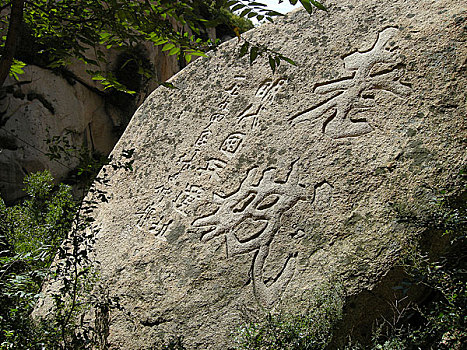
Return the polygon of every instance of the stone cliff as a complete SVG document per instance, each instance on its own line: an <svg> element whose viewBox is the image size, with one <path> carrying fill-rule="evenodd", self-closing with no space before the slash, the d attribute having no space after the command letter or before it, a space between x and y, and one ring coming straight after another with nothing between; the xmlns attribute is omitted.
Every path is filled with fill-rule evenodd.
<svg viewBox="0 0 467 350"><path fill-rule="evenodd" d="M137 107L157 85L153 82L143 81L135 71L131 71L131 63L123 69L119 69L125 62L125 55L110 51L108 59L110 63L108 69L119 72L126 83L138 92L137 96L131 96L120 93L107 93L87 74L83 65L79 63L72 65L70 70L58 72L32 65L25 66L25 74L19 76L19 81L9 78L0 97L0 196L7 202L12 202L25 195L22 190L23 178L30 173L48 168L57 180L62 180L77 166L78 158L64 159L53 161L47 155L49 148L45 140L54 138L67 139L69 146L77 149L86 148L91 152L97 152L103 155L108 155L119 138ZM180 66L175 57L166 55L157 48L147 46L141 49L141 56L154 67L159 81L165 81L180 70Z"/></svg>

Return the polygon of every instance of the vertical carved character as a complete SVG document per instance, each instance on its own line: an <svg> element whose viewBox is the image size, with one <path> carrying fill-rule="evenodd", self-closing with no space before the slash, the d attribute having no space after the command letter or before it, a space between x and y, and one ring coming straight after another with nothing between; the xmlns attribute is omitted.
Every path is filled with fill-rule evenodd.
<svg viewBox="0 0 467 350"><path fill-rule="evenodd" d="M144 210L136 213L136 214L139 218L136 225L140 230L145 230L145 228L148 224L148 222L155 213L157 209L157 207L153 201L151 204L147 206ZM153 224L149 223L149 227Z"/></svg>
<svg viewBox="0 0 467 350"><path fill-rule="evenodd" d="M203 130L202 132L195 143L195 145L194 145L196 149L200 149L202 146L206 145L209 139L209 136L213 133L209 130Z"/></svg>
<svg viewBox="0 0 467 350"><path fill-rule="evenodd" d="M264 98L271 87L272 86L272 82L271 80L267 80L258 88L256 93L255 96L257 98L262 99Z"/></svg>
<svg viewBox="0 0 467 350"><path fill-rule="evenodd" d="M194 185L187 185L186 189L179 194L176 199L174 203L174 209L178 212L184 216L188 215L187 211L190 205L196 201L200 199L204 191L201 187Z"/></svg>
<svg viewBox="0 0 467 350"><path fill-rule="evenodd" d="M229 96L228 96L225 98L220 102L219 101L218 107L219 109L228 113L229 112L229 108L228 107L230 102L229 101Z"/></svg>
<svg viewBox="0 0 467 350"><path fill-rule="evenodd" d="M259 125L259 117L260 113L264 107L272 103L274 99L277 94L286 83L286 78L280 78L275 81L268 80L261 85L258 89L255 95L255 101L247 106L237 117L238 123L241 123L246 120L251 120L251 129L256 129Z"/></svg>
<svg viewBox="0 0 467 350"><path fill-rule="evenodd" d="M238 132L239 133L234 133L230 135L225 139L220 148L220 149L225 155L229 157L233 157L238 150L246 134L242 133Z"/></svg>
<svg viewBox="0 0 467 350"><path fill-rule="evenodd" d="M190 154L188 154L184 153L178 160L178 164L180 164L180 171L186 170L190 168L194 159L199 152L200 151L199 148L195 148L194 152ZM172 176L177 177L178 177L179 173ZM201 138L202 134L200 137Z"/></svg>
<svg viewBox="0 0 467 350"><path fill-rule="evenodd" d="M163 214L163 210L160 205L160 202L154 201L142 211L135 214L140 217L136 224L137 228L144 232L148 232L153 234L159 238L163 238L168 229L173 222L173 220L169 219Z"/></svg>
<svg viewBox="0 0 467 350"><path fill-rule="evenodd" d="M251 129L254 129L258 127L259 114L262 108L262 104L257 106L252 104L250 104L241 114L237 116L238 122L239 124L243 122L244 120L251 119Z"/></svg>
<svg viewBox="0 0 467 350"><path fill-rule="evenodd" d="M274 178L275 169L269 169L264 172L258 184L253 183L258 168L251 169L237 191L225 197L215 194L213 201L219 208L212 214L195 220L192 226L202 228L206 231L201 240L206 241L221 235L225 235L228 255L233 256L252 252L256 252L252 263L251 274L255 295L261 303L270 306L276 302L283 292L292 278L295 268L295 256L291 255L287 258L286 263L271 285L267 285L263 276L265 263L268 256L271 243L274 237L280 228L282 215L296 204L300 200L304 200L308 198L306 189L298 185L298 180L296 162L293 162L285 181L279 181ZM261 223L257 228L257 232L247 233L241 239L234 229L240 227L249 220Z"/></svg>
<svg viewBox="0 0 467 350"><path fill-rule="evenodd" d="M219 181L220 180L219 173L224 169L227 164L225 161L218 159L214 158L209 160L208 160L205 168L199 168L198 170L200 174L208 174L210 179L215 179L213 180Z"/></svg>
<svg viewBox="0 0 467 350"><path fill-rule="evenodd" d="M220 113L216 113L212 115L211 114L210 121L209 125L220 122L225 116L224 114Z"/></svg>
<svg viewBox="0 0 467 350"><path fill-rule="evenodd" d="M358 112L367 110L375 106L372 90L383 90L403 97L408 95L412 91L409 87L401 83L400 79L403 74L402 67L399 63L397 53L385 48L391 38L399 31L395 28L387 28L380 33L376 42L372 49L366 52L356 52L344 58L344 66L352 75L337 80L320 83L315 87L314 92L321 95L332 94L324 101L288 119L293 124L308 121L312 121L324 116L328 116L323 125L323 132L334 139L363 135L374 130L366 120L351 120L348 116L351 109ZM383 70L376 71L377 65L386 65Z"/></svg>
<svg viewBox="0 0 467 350"><path fill-rule="evenodd" d="M232 85L230 88L229 88L225 90L230 96L238 96L239 94L239 89L237 84Z"/></svg>
<svg viewBox="0 0 467 350"><path fill-rule="evenodd" d="M274 99L277 94L286 83L286 79L284 78L280 78L273 82L269 80L262 84L258 89L255 95L255 96L263 102L271 103Z"/></svg>

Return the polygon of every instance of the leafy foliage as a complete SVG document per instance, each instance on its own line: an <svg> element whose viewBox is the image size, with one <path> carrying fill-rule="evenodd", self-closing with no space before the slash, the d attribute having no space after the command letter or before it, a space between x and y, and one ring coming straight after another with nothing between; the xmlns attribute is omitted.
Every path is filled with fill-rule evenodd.
<svg viewBox="0 0 467 350"><path fill-rule="evenodd" d="M243 38L237 32L238 39L244 41L239 50L239 57L248 56L250 64L254 63L258 57L267 56L269 66L274 73L281 63L282 61L292 65L297 65L292 59L285 56L279 52L271 49L264 45L257 44ZM259 21L265 20L273 22L274 17L283 16L281 13L268 9L266 5L260 2L254 1L246 1L232 0L227 3L231 8L232 11L238 11L241 17L255 18ZM314 0L300 0L300 2L305 9L309 14L312 14L314 8L321 10L327 11L326 7L319 2ZM297 4L298 0L289 0L290 4L294 5Z"/></svg>
<svg viewBox="0 0 467 350"><path fill-rule="evenodd" d="M0 349L26 348L35 342L40 335L30 322L29 316L33 306L40 294L41 283L47 272L59 246L71 227L77 206L72 197L71 188L63 184L54 187L51 174L47 171L29 175L25 180L28 197L23 203L7 208L0 198L0 243L2 248L0 255L0 322L1 326L0 343Z"/></svg>
<svg viewBox="0 0 467 350"><path fill-rule="evenodd" d="M17 11L3 11L0 17L0 27L7 28L9 23L13 23L13 15L20 16L29 35L36 51L34 55L41 58L50 68L66 66L75 58L87 64L87 72L106 87L131 94L135 91L128 89L105 69L107 50L112 48L129 52L143 43L151 43L156 46L161 46L163 52L181 57L188 63L192 60L193 56L205 56L205 52L215 47L220 42L208 38L207 29L224 23L240 38L240 34L252 26L245 19L267 20L272 22L274 17L281 16L281 13L271 10L261 2L249 0L181 0L177 1L161 0L130 1L126 0L63 0L59 1L37 0L0 0L0 8L5 9L16 7ZM8 37L17 36L19 30L15 27L2 37L0 44L4 51L0 60L0 65L10 65L10 74L16 77L21 71L22 63L17 60L11 61L6 58L18 59L15 45L6 45ZM250 62L254 62L257 57L267 52L272 71L283 61L291 63L294 61L264 47L249 43L240 50L249 52ZM299 0L311 15L313 8L326 10L322 4L314 0ZM138 74L155 77L155 73L145 69ZM227 15L230 11L238 13L238 15ZM289 0L294 5L298 0Z"/></svg>
<svg viewBox="0 0 467 350"><path fill-rule="evenodd" d="M395 317L391 320L385 320L376 330L373 335L372 349L444 349L448 350L463 349L467 341L467 203L467 184L466 173L463 169L459 175L460 181L452 191L443 191L428 204L431 210L418 214L402 209L400 220L419 228L425 228L428 232L432 231L435 237L444 248L440 252L433 253L419 245L409 246L406 251L406 256L402 264L408 277L392 289L401 293L401 300L407 298L411 291L415 289L424 291L426 299L417 304L413 302L398 304L403 306L394 308ZM347 349L365 349L370 348L355 344L349 344Z"/></svg>
<svg viewBox="0 0 467 350"><path fill-rule="evenodd" d="M289 311L288 313L269 313L261 319L246 324L241 327L235 336L235 341L236 349L262 350L297 349L326 349L331 339L334 328L336 324L342 316L342 312L344 303L344 295L343 290L338 284L334 286L326 283L310 294L308 300L300 307L302 311L295 313Z"/></svg>
<svg viewBox="0 0 467 350"><path fill-rule="evenodd" d="M25 180L27 200L8 209L0 198L0 349L50 348L57 349L86 349L95 346L105 346L108 311L114 307L119 307L118 300L111 300L103 293L95 293L96 297L90 298L89 293L94 286L96 277L90 263L89 256L94 238L92 212L98 202L107 200L105 188L107 182L105 168L101 177L95 177L104 163L116 170L132 171L133 150L123 150L119 162L109 158L97 159L89 156L89 151L72 149L66 137L49 139L49 155L51 159L78 158L80 162L75 176L79 177L83 193L89 193L88 197L79 204L73 199L71 187L64 184L54 185L52 175L47 171L29 175ZM43 280L51 274L61 282L49 294L53 301L52 314L50 318L33 323L30 316L36 302L41 295L40 290ZM84 326L83 320L77 316L91 306L96 311L94 324Z"/></svg>
<svg viewBox="0 0 467 350"><path fill-rule="evenodd" d="M24 72L23 68L27 65L25 63L18 60L14 60L12 65L10 69L9 75L13 77L17 80L20 78L18 76L24 73Z"/></svg>

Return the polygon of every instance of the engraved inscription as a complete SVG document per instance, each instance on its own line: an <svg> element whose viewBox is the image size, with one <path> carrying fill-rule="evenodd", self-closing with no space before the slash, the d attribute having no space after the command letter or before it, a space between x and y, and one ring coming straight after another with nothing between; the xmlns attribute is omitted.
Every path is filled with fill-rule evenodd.
<svg viewBox="0 0 467 350"><path fill-rule="evenodd" d="M297 167L294 161L285 180L279 180L274 177L275 169L271 168L264 171L261 178L256 185L254 180L257 172L257 168L251 169L237 191L225 197L214 194L213 202L218 205L218 209L212 214L205 217L197 218L192 225L203 229L204 233L201 239L205 241L221 235L225 235L228 257L246 253L255 252L251 269L251 278L256 296L261 303L269 306L275 303L282 294L294 274L296 258L294 254L289 255L284 266L271 284L267 285L264 276L264 267L268 256L271 243L280 228L282 215L294 206L300 200L306 200L308 196L306 189L298 185ZM247 227L256 228L254 232L235 233L235 229L250 222L258 223Z"/></svg>
<svg viewBox="0 0 467 350"><path fill-rule="evenodd" d="M154 234L159 239L165 240L165 235L169 228L174 222L172 219L168 218L163 213L163 209L159 206L157 202L152 202L145 210L135 214L140 217L136 225L138 229Z"/></svg>
<svg viewBox="0 0 467 350"><path fill-rule="evenodd" d="M262 84L257 90L257 91L255 95L256 97L262 99L267 93L271 87L272 85L272 81L270 80L268 80Z"/></svg>
<svg viewBox="0 0 467 350"><path fill-rule="evenodd" d="M225 116L224 114L220 113L216 113L212 115L211 114L209 126L214 123L217 123L221 121Z"/></svg>
<svg viewBox="0 0 467 350"><path fill-rule="evenodd" d="M213 158L215 159L212 159L208 160L205 168L199 168L198 170L200 174L208 174L210 179L215 179L216 181L220 181L219 173L224 169L227 164L226 162L220 159Z"/></svg>
<svg viewBox="0 0 467 350"><path fill-rule="evenodd" d="M150 221L153 216L156 212L157 210L157 206L155 206L155 202L152 202L151 204L147 206L144 210L136 213L136 214L139 218L136 225L138 229L144 230L153 225Z"/></svg>
<svg viewBox="0 0 467 350"><path fill-rule="evenodd" d="M243 112L238 116L237 116L239 124L240 123L244 121L244 120L251 119L251 129L255 129L258 125L259 118L259 114L262 108L262 105L256 106L252 104L246 108L244 112Z"/></svg>
<svg viewBox="0 0 467 350"><path fill-rule="evenodd" d="M239 91L238 86L239 85L235 84L229 88L225 90L230 96L237 96L239 95Z"/></svg>
<svg viewBox="0 0 467 350"><path fill-rule="evenodd" d="M199 149L195 149L195 152L190 155L184 154L178 159L178 163L180 164L180 171L186 170L189 169L192 164L193 160L199 151ZM179 175L175 176L176 177Z"/></svg>
<svg viewBox="0 0 467 350"><path fill-rule="evenodd" d="M231 157L238 151L241 144L246 134L239 132L230 135L225 139L220 148L220 149L226 156Z"/></svg>
<svg viewBox="0 0 467 350"><path fill-rule="evenodd" d="M201 195L205 192L200 186L194 185L188 185L185 190L180 193L177 197L174 203L174 209L178 212L184 216L188 215L187 211L190 205L201 198Z"/></svg>
<svg viewBox="0 0 467 350"><path fill-rule="evenodd" d="M203 130L196 142L195 144L195 148L199 149L201 147L207 144L209 137L212 133L210 130Z"/></svg>
<svg viewBox="0 0 467 350"><path fill-rule="evenodd" d="M225 99L220 102L219 101L218 108L224 111L229 112L229 111L228 107L230 103L228 99L229 98L225 98Z"/></svg>
<svg viewBox="0 0 467 350"><path fill-rule="evenodd" d="M261 101L266 102L272 102L275 97L280 90L285 84L286 83L286 79L284 78L280 78L274 82L270 81L268 81L261 85L258 89L255 96L261 99Z"/></svg>
<svg viewBox="0 0 467 350"><path fill-rule="evenodd" d="M324 117L323 132L334 139L359 136L369 133L374 129L364 118L349 118L349 112L357 113L368 110L375 106L374 95L372 91L381 90L392 93L401 97L407 96L411 92L411 88L401 83L400 79L403 74L403 66L399 63L398 54L386 47L391 38L399 31L395 28L387 28L380 33L376 42L372 49L366 52L356 52L344 58L344 66L352 75L337 80L320 83L315 87L314 92L321 95L329 95L326 99L303 112L293 116L288 120L293 124L314 120ZM377 69L380 65L385 65L385 69Z"/></svg>
<svg viewBox="0 0 467 350"><path fill-rule="evenodd" d="M257 90L255 96L255 100L244 109L237 117L238 122L239 124L247 120L251 121L250 128L253 130L257 128L259 124L259 118L260 114L264 107L272 103L275 97L280 90L286 83L286 78L280 78L275 81L268 80L261 85Z"/></svg>
<svg viewBox="0 0 467 350"><path fill-rule="evenodd" d="M143 211L136 212L136 216L139 217L136 225L138 229L152 233L157 237L163 237L163 236L172 222L172 220L167 220L162 213L163 211L163 205L162 203L165 197L169 197L173 192L168 187L160 186L154 189L154 194L155 198Z"/></svg>

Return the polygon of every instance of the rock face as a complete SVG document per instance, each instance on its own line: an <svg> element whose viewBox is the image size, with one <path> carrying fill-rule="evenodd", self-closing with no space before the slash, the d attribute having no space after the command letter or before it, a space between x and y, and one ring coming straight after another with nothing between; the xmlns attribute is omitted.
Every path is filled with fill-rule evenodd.
<svg viewBox="0 0 467 350"><path fill-rule="evenodd" d="M134 172L108 170L110 199L96 210L94 257L99 263L100 283L108 289L110 297L119 297L121 309L110 311L108 341L112 349L149 349L157 339L181 335L188 349L221 349L229 346L231 333L243 322L244 310L251 312L299 306L300 299L324 280L341 280L350 296L372 288L399 257L404 240L417 233L397 221L397 206L429 201L459 170L465 160L466 72L466 7L459 1L368 1L347 0L328 3L330 13L318 12L311 16L302 9L273 25L265 25L245 35L252 41L277 50L297 61L297 66L282 64L274 75L264 58L250 66L246 59L237 59L239 47L235 38L207 59L198 60L171 79L179 90L157 89L140 107L113 152L116 157L125 149L134 149Z"/></svg>
<svg viewBox="0 0 467 350"><path fill-rule="evenodd" d="M32 65L25 66L25 74L19 76L19 83L9 78L5 84L6 88L0 100L0 195L6 202L12 202L24 196L23 188L23 178L31 172L49 169L57 180L63 180L78 164L78 158L51 160L46 154L51 152L45 140L56 137L67 140L70 147L77 149L86 148L93 152L98 152L103 155L108 155L116 143L134 111L156 86L152 83L147 84L139 89L139 95L134 98L119 95L115 97L101 91L103 87L91 79L82 64L76 64L71 67L74 77L65 77L48 70ZM159 48L149 47L144 51L154 65L158 78L164 81L180 70L175 56L168 56L161 52ZM118 63L119 59L115 52L109 52L109 60ZM117 67L108 66L110 71Z"/></svg>

